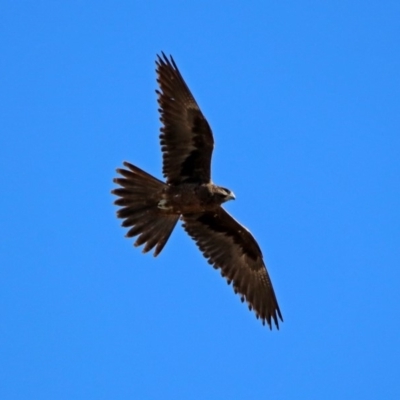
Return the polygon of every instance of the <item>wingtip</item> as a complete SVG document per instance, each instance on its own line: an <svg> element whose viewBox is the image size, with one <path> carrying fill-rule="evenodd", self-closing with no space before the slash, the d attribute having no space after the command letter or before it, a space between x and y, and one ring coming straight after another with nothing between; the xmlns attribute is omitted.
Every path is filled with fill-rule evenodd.
<svg viewBox="0 0 400 400"><path fill-rule="evenodd" d="M276 312L273 316L274 323L277 330L280 330L279 319L283 322L284 322L283 318L279 309L278 307L276 310ZM271 322L270 324L270 329L272 329L271 325L273 324ZM278 316L279 318L278 320Z"/></svg>
<svg viewBox="0 0 400 400"><path fill-rule="evenodd" d="M156 248L153 254L153 257L155 258L160 254L160 250L159 252Z"/></svg>
<svg viewBox="0 0 400 400"><path fill-rule="evenodd" d="M177 66L171 54L168 56L163 52L165 51L161 51L161 56L160 54L156 54L157 59L155 60L157 67L159 67L163 65L166 65L173 68L173 69L178 70Z"/></svg>
<svg viewBox="0 0 400 400"><path fill-rule="evenodd" d="M163 63L168 62L168 58L164 52L165 51L160 51L159 55L157 52L156 57L157 57L156 62L157 65L161 64L165 64Z"/></svg>

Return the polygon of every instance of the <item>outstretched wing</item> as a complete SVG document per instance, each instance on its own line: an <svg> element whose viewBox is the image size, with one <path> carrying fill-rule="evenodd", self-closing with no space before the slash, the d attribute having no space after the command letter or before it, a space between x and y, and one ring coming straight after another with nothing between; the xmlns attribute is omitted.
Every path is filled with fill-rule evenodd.
<svg viewBox="0 0 400 400"><path fill-rule="evenodd" d="M206 183L210 182L211 166L211 160L214 143L212 131L178 69L172 57L168 59L163 52L156 62L157 81L160 87L156 92L158 96L159 109L162 125L160 139L163 155L163 174L169 184L177 184L185 182L198 183Z"/></svg>
<svg viewBox="0 0 400 400"><path fill-rule="evenodd" d="M279 330L278 317L283 320L271 282L263 260L262 253L256 241L249 231L241 225L221 207L217 211L203 213L182 215L184 222L183 227L194 240L210 264L221 271L221 275L226 277L229 285L232 281L234 292L240 294L242 301L246 300L250 310L253 309L257 317L261 319L264 325L266 321L271 329L273 320Z"/></svg>

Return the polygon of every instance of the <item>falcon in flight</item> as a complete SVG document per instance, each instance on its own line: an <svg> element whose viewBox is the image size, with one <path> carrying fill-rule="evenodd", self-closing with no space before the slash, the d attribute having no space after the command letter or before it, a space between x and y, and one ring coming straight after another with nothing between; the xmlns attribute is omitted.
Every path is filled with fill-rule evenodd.
<svg viewBox="0 0 400 400"><path fill-rule="evenodd" d="M161 118L160 140L163 157L163 172L166 182L161 181L128 162L124 162L124 168L116 169L119 176L113 180L119 187L111 192L119 198L114 203L121 208L117 212L117 216L123 220L122 226L128 227L127 237L138 236L134 245L139 246L144 245L143 252L147 252L154 248L154 257L161 252L179 219L183 220L183 228L196 243L203 255L214 268L219 270L234 290L263 323L267 323L271 330L273 322L279 330L279 319L283 321L271 281L265 266L261 250L251 233L239 223L223 208L222 204L235 198L233 192L226 188L214 184L211 179L211 160L214 144L212 131L176 65L172 57L168 57L163 53L156 59L156 71L159 90L156 90Z"/></svg>

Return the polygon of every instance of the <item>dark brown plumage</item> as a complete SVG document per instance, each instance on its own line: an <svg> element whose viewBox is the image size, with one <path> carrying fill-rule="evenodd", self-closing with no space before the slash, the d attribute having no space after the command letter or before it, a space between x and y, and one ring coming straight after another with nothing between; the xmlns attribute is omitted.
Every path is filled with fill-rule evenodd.
<svg viewBox="0 0 400 400"><path fill-rule="evenodd" d="M126 168L116 170L122 176L113 180L119 187L112 191L118 198L114 203L121 207L116 215L123 220L122 226L130 228L127 237L138 236L134 246L144 245L143 252L147 252L154 248L154 256L158 255L165 245L179 218L183 219L183 227L194 240L208 261L232 284L234 289L262 321L272 327L272 320L279 329L278 319L283 320L270 279L263 260L262 252L251 233L228 214L220 205L235 197L231 191L213 184L211 180L211 160L214 143L212 131L180 73L172 57L168 58L163 54L157 58L157 78L160 88L157 92L162 125L160 138L163 155L163 174L166 179L166 184L127 162L123 162Z"/></svg>
<svg viewBox="0 0 400 400"><path fill-rule="evenodd" d="M186 182L209 183L211 179L211 160L214 143L212 131L180 73L172 57L168 60L163 53L163 58L158 57L157 66L158 81L161 91L155 91L158 95L159 110L162 124L160 139L163 156L163 174L169 184L175 185Z"/></svg>

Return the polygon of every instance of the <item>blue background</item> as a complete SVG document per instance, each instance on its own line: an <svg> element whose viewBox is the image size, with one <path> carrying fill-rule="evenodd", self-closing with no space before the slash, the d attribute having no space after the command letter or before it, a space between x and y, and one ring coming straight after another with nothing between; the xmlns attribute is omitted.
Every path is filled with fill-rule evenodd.
<svg viewBox="0 0 400 400"><path fill-rule="evenodd" d="M399 249L400 229L400 3L396 1L300 1L166 1L3 1L0 6L0 159L1 175L0 222L0 399L355 399L400 399L400 253ZM126 159L160 178L161 170L154 62L157 52L172 54L212 127L216 142L213 163L213 181L234 191L237 199L225 208L253 232L263 250L285 321L279 331L263 328L214 269L210 267L179 225L159 258L141 254L123 235L110 192L116 168Z"/></svg>

